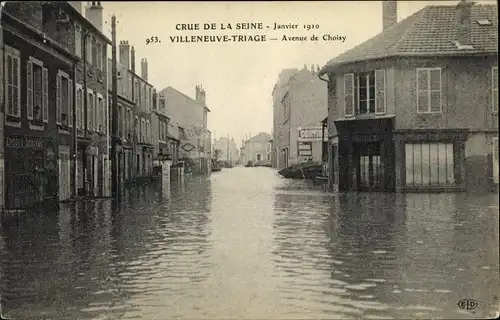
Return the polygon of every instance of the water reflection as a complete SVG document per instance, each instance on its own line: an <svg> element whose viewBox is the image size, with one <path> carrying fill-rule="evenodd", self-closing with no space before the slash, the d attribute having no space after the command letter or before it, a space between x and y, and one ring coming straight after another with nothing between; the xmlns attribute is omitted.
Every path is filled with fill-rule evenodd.
<svg viewBox="0 0 500 320"><path fill-rule="evenodd" d="M498 198L492 196L472 197L450 194L348 194L326 193L306 182L284 180L269 168L233 168L205 177L189 177L174 181L169 187L156 183L123 190L121 202L101 200L63 206L58 212L43 212L6 216L0 222L0 289L5 314L14 319L44 318L57 319L169 319L176 318L193 319L334 318L339 319L406 318L485 318L498 303ZM458 310L457 301L465 297L475 299L480 304L473 314Z"/></svg>

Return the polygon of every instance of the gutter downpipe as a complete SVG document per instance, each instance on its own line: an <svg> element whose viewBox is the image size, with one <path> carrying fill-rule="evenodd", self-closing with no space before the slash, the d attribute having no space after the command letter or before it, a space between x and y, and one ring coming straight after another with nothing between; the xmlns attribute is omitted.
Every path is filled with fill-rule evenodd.
<svg viewBox="0 0 500 320"><path fill-rule="evenodd" d="M328 174L328 190L332 190L333 185L333 181L331 181L331 174L330 172L332 169L330 165L329 154L329 145L327 142L327 147L328 163L327 168L328 166L327 176ZM321 77L322 73L319 73L318 76L319 79L327 83L327 95L328 93L328 86L330 83L330 81ZM324 137L324 129L328 122L328 113L327 115L326 122L322 122L322 136ZM324 158L324 147L323 149L324 138L322 140L322 162Z"/></svg>

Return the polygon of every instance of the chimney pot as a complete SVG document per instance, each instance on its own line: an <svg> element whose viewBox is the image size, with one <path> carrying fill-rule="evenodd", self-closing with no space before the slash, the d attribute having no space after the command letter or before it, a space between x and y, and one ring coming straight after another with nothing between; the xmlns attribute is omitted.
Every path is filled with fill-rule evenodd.
<svg viewBox="0 0 500 320"><path fill-rule="evenodd" d="M86 8L86 18L101 32L103 32L103 9L101 5L100 7L100 2L92 1L91 6Z"/></svg>
<svg viewBox="0 0 500 320"><path fill-rule="evenodd" d="M131 47L130 64L131 64L130 68L133 73L135 73L135 50L133 46Z"/></svg>
<svg viewBox="0 0 500 320"><path fill-rule="evenodd" d="M397 23L397 1L393 0L385 0L381 2L383 7L382 10L383 30L385 30L390 27Z"/></svg>

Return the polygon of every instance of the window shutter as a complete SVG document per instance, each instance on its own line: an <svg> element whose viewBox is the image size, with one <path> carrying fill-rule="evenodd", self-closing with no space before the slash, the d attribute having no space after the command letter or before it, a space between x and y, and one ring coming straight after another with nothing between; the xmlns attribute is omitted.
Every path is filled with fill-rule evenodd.
<svg viewBox="0 0 500 320"><path fill-rule="evenodd" d="M57 76L56 87L56 122L57 124L61 124L61 107L62 109L61 102L61 94L62 94L61 90L62 86L61 75L58 74Z"/></svg>
<svg viewBox="0 0 500 320"><path fill-rule="evenodd" d="M344 112L346 117L353 116L354 116L354 74L347 74L345 75L344 76Z"/></svg>
<svg viewBox="0 0 500 320"><path fill-rule="evenodd" d="M428 69L417 69L417 113L425 113L429 111L429 82L430 82Z"/></svg>
<svg viewBox="0 0 500 320"><path fill-rule="evenodd" d="M72 80L68 80L68 123L69 127L72 127L73 125L73 82Z"/></svg>
<svg viewBox="0 0 500 320"><path fill-rule="evenodd" d="M386 76L385 71L386 70L382 69L380 70L376 70L375 73L375 95L376 93L375 102L375 110L377 114L385 114L386 112Z"/></svg>
<svg viewBox="0 0 500 320"><path fill-rule="evenodd" d="M493 67L492 70L492 111L496 113L498 112L498 67Z"/></svg>
<svg viewBox="0 0 500 320"><path fill-rule="evenodd" d="M6 99L5 101L7 105L7 114L12 115L10 116L14 115L14 111L13 92L13 58L11 55L7 55L7 73L6 90Z"/></svg>
<svg viewBox="0 0 500 320"><path fill-rule="evenodd" d="M18 57L13 57L13 68L14 66L13 74L14 78L13 85L14 85L13 90L13 100L15 104L14 111L14 115L18 117L20 117L21 94L20 85L20 78L21 80L20 71L20 58Z"/></svg>
<svg viewBox="0 0 500 320"><path fill-rule="evenodd" d="M46 68L42 68L42 114L43 122L47 123L48 122L49 114L48 103L49 105L48 98L48 69Z"/></svg>
<svg viewBox="0 0 500 320"><path fill-rule="evenodd" d="M27 93L27 117L29 120L33 120L33 64L31 61L27 61L26 79Z"/></svg>
<svg viewBox="0 0 500 320"><path fill-rule="evenodd" d="M98 132L99 124L98 108L97 103L98 105L98 97L96 93L94 96L93 110L94 118L94 131Z"/></svg>

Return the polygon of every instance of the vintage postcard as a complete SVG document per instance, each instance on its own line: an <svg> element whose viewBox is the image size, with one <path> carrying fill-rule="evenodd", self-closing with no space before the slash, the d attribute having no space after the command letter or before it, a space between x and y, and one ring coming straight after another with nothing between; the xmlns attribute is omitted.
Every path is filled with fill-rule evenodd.
<svg viewBox="0 0 500 320"><path fill-rule="evenodd" d="M498 5L496 1L383 1L140 1L2 1L0 7L0 319L491 319L500 317L498 90Z"/></svg>

